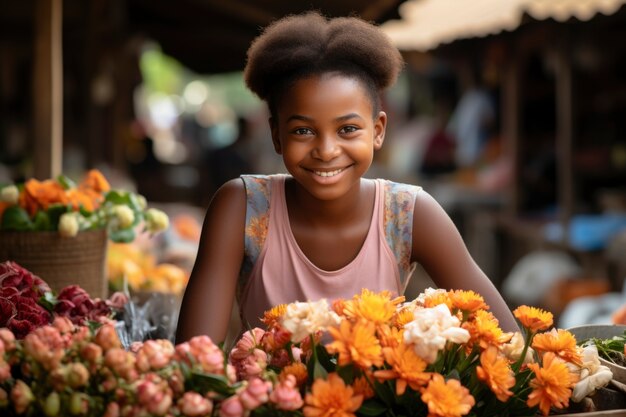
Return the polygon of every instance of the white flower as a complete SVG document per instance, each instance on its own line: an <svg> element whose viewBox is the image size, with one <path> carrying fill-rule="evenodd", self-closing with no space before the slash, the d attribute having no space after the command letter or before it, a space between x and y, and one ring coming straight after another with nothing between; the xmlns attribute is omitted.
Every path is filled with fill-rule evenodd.
<svg viewBox="0 0 626 417"><path fill-rule="evenodd" d="M19 192L18 188L14 185L9 185L4 187L0 191L0 201L11 204L17 204L19 197Z"/></svg>
<svg viewBox="0 0 626 417"><path fill-rule="evenodd" d="M584 347L582 354L582 359L583 363L580 369L580 380L574 387L571 398L575 402L579 402L599 388L606 386L613 379L613 372L608 368L600 363L596 346L592 344Z"/></svg>
<svg viewBox="0 0 626 417"><path fill-rule="evenodd" d="M519 332L515 332L509 343L504 344L500 349L502 353L506 356L508 360L514 362L518 361L522 353L524 348L525 342L523 335ZM529 363L534 362L534 350L529 347L526 353L523 363L525 364Z"/></svg>
<svg viewBox="0 0 626 417"><path fill-rule="evenodd" d="M79 222L76 213L72 212L62 214L59 220L58 229L61 236L66 237L72 237L76 236L79 230Z"/></svg>
<svg viewBox="0 0 626 417"><path fill-rule="evenodd" d="M159 232L165 230L169 225L169 219L167 215L163 211L153 208L151 208L146 211L145 217L146 221L146 226L147 230L153 233Z"/></svg>
<svg viewBox="0 0 626 417"><path fill-rule="evenodd" d="M433 363L436 359L438 352L443 349L448 341L455 343L464 343L469 340L470 336L468 331L460 327L460 322L458 318L451 315L450 311L445 304L441 304L433 308L418 309L414 311L414 320L404 326L404 341L408 344L412 344L416 354L421 357L429 363Z"/></svg>
<svg viewBox="0 0 626 417"><path fill-rule="evenodd" d="M115 205L112 209L113 214L117 220L119 228L126 228L132 225L135 219L134 212L130 207L123 205Z"/></svg>
<svg viewBox="0 0 626 417"><path fill-rule="evenodd" d="M291 340L295 343L300 342L310 335L318 331L322 331L331 326L335 326L339 324L341 320L337 314L330 310L328 302L324 299L314 302L297 302L287 305L285 313L282 318L282 326L292 334Z"/></svg>

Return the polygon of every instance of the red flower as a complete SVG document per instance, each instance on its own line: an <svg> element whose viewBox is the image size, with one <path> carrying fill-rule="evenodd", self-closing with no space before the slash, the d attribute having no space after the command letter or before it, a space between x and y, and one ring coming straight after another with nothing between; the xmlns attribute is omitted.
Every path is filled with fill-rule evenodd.
<svg viewBox="0 0 626 417"><path fill-rule="evenodd" d="M84 289L77 285L73 285L63 288L57 297L57 303L54 308L54 312L58 315L67 317L75 324L83 324L85 320L96 320L100 317L109 315L111 310L105 301L99 299L93 300Z"/></svg>
<svg viewBox="0 0 626 417"><path fill-rule="evenodd" d="M36 300L46 292L50 292L51 290L47 283L39 277L12 261L7 261L0 264L0 289L10 288L14 288L24 297L32 298Z"/></svg>

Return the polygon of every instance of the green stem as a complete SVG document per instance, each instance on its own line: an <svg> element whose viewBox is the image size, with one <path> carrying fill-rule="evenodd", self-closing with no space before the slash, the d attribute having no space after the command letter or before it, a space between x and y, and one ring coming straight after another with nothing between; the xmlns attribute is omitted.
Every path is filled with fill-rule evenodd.
<svg viewBox="0 0 626 417"><path fill-rule="evenodd" d="M520 357L513 367L513 371L517 374L517 373L524 361L529 347L533 336L533 332L529 331L526 335L524 348Z"/></svg>

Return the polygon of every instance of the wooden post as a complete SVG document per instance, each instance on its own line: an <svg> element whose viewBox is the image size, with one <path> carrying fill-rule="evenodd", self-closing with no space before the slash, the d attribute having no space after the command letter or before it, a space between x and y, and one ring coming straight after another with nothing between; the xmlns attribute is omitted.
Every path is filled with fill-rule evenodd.
<svg viewBox="0 0 626 417"><path fill-rule="evenodd" d="M557 58L556 63L556 144L557 166L557 199L560 210L560 221L563 228L563 243L567 244L569 240L569 225L573 211L574 200L572 155L573 151L573 97L572 72L570 50L570 40L565 28L559 35L559 41L555 50Z"/></svg>
<svg viewBox="0 0 626 417"><path fill-rule="evenodd" d="M62 27L62 0L37 0L35 7L35 29L33 106L34 114L34 177L41 179L50 178L62 173L63 109Z"/></svg>
<svg viewBox="0 0 626 417"><path fill-rule="evenodd" d="M501 101L502 105L502 133L504 137L504 152L510 159L512 174L512 184L508 191L508 206L506 207L507 215L514 219L519 215L520 201L520 180L519 176L520 158L520 148L519 144L520 128L520 85L519 66L520 60L517 54L514 52L507 59L504 71ZM515 45L510 45L510 50L515 51ZM514 39L509 42L515 43Z"/></svg>

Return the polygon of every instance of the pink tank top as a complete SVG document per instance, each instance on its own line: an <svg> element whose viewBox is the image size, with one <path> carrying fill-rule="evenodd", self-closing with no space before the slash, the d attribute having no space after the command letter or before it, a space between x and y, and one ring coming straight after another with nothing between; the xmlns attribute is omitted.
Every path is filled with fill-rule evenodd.
<svg viewBox="0 0 626 417"><path fill-rule="evenodd" d="M276 305L300 301L313 301L325 298L330 301L339 298L350 298L365 288L375 291L389 290L395 295L404 293L409 276L401 277L399 262L388 242L384 219L386 207L385 200L385 183L396 184L375 179L375 204L368 234L360 251L350 263L338 270L326 271L319 268L310 261L298 246L290 226L285 197L285 175L273 175L266 177L254 177L269 180L269 185L262 194L269 207L255 208L262 215L252 218L247 217L246 236L246 253L250 252L249 236L263 242L251 270L245 277L239 298L240 310L244 328L262 326L260 319L266 310ZM414 187L414 192L409 194L403 212L406 227L408 213L412 217L415 193L420 187ZM250 193L255 189L247 183L248 209L254 211L250 206L256 204ZM399 236L401 241L406 242L406 236ZM409 232L409 249L411 241ZM413 271L402 271L409 274Z"/></svg>

